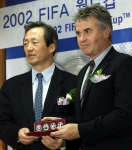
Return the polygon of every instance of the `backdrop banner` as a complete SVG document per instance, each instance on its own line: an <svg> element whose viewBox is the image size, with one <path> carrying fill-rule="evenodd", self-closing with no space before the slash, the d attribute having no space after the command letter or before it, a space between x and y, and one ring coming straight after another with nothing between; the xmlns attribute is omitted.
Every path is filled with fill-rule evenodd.
<svg viewBox="0 0 132 150"><path fill-rule="evenodd" d="M75 28L75 24L73 18L78 9L85 6L90 5L96 4L105 6L110 12L113 25L113 43L115 47L118 51L132 55L132 15L131 17L132 9L132 2L129 0L98 0L41 0L37 0L30 2L11 6L0 9L0 33L1 31L0 38L0 49L6 48L6 52L7 66L6 65L7 79L17 74L19 74L29 70L30 66L26 63L23 47L24 28L24 24L26 24L32 21L43 21L53 26L57 32L59 37L59 45L55 59L56 63L64 67L66 63L72 59L84 56L78 48L76 41Z"/></svg>

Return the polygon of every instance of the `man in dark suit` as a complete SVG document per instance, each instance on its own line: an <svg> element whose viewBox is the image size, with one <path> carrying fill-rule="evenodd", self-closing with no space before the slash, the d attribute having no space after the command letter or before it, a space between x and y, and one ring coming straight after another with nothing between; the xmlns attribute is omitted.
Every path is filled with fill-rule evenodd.
<svg viewBox="0 0 132 150"><path fill-rule="evenodd" d="M108 11L104 7L100 6L89 6L80 9L75 17L76 31L78 44L81 49L83 53L89 56L91 61L81 70L78 76L78 82L76 104L76 114L78 123L72 124L67 124L57 129L60 131L52 132L51 135L58 138L70 140L77 139L81 140L80 146L82 146L82 150L125 150L131 150L132 146L132 94L131 90L132 84L132 57L128 55L117 52L112 45L112 26L111 17ZM88 72L91 71L91 73Z"/></svg>
<svg viewBox="0 0 132 150"><path fill-rule="evenodd" d="M66 95L71 89L75 87L76 77L69 73L61 70L56 67L53 60L53 56L57 47L58 36L55 30L50 26L42 22L32 22L25 26L24 46L24 50L26 55L27 60L32 67L32 70L28 72L21 75L16 76L8 80L4 83L0 92L0 138L6 143L12 147L17 150L40 150L55 149L59 148L63 144L63 140L59 139L54 139L48 136L41 137L32 136L28 136L27 133L33 131L33 124L35 121L35 113L34 111L36 103L35 94L37 91L37 87L39 82L36 76L41 73L42 79L41 86L43 86L42 94L42 114L41 119L45 116L55 116L69 118L73 114L73 110L72 103L68 105L63 105L59 106L57 103L58 98Z"/></svg>

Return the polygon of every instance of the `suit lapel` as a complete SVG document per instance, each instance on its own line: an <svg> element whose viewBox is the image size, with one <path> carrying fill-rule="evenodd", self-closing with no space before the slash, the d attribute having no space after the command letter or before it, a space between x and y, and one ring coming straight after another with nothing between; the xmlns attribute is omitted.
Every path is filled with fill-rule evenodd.
<svg viewBox="0 0 132 150"><path fill-rule="evenodd" d="M94 72L94 74L97 70L102 69L102 73L104 73L106 69L112 60L116 52L113 47L111 49L101 62L95 70Z"/></svg>
<svg viewBox="0 0 132 150"><path fill-rule="evenodd" d="M25 115L26 113L29 120L30 121L31 121L30 123L34 121L34 117L33 106L33 101L32 86L32 80L31 71L26 74L25 75L24 80L22 80L21 89L22 93L21 97L22 95L22 106L25 112Z"/></svg>
<svg viewBox="0 0 132 150"><path fill-rule="evenodd" d="M79 123L81 119L81 109L80 105L81 107L80 93L83 80L85 74L88 67L88 64L86 65L85 66L80 72L78 76L77 92L77 97L76 98L77 100L75 104L76 114L76 118Z"/></svg>
<svg viewBox="0 0 132 150"><path fill-rule="evenodd" d="M111 49L101 62L98 66L93 73L94 74L97 70L102 69L102 73L105 73L106 68L107 68L111 61L115 53L115 51L113 47ZM89 79L88 84L86 91L86 94L84 95L87 95L90 89L91 87L92 89L92 84L93 84ZM85 97L84 100L85 102ZM85 72L86 72L86 71L85 70ZM84 103L84 102L83 101L83 103Z"/></svg>
<svg viewBox="0 0 132 150"><path fill-rule="evenodd" d="M57 98L59 98L56 96L60 95L62 86L61 87L62 83L61 85L62 79L61 73L55 66L55 69L50 83L47 95L45 101L43 113L44 117L45 116L49 114L53 111L53 109L55 106L57 102Z"/></svg>

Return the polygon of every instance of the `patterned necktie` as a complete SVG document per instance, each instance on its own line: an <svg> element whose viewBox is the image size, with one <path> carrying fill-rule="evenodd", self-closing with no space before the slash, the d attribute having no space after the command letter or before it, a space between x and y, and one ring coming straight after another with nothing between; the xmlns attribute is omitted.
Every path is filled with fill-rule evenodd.
<svg viewBox="0 0 132 150"><path fill-rule="evenodd" d="M35 100L35 104L34 108L35 114L35 121L37 122L41 120L42 114L42 95L43 87L42 80L43 76L42 73L38 73L36 76L38 79L38 86L36 91Z"/></svg>
<svg viewBox="0 0 132 150"><path fill-rule="evenodd" d="M89 79L89 77L87 77L84 83L82 91L81 106L83 102L85 97L87 87ZM90 67L89 70L88 76L91 74L94 68L95 64L94 60L92 60L88 63L88 67Z"/></svg>

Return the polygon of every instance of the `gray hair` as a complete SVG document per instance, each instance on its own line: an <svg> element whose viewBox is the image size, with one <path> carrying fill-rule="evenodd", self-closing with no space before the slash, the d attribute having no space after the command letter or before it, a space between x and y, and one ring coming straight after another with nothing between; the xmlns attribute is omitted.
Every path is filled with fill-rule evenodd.
<svg viewBox="0 0 132 150"><path fill-rule="evenodd" d="M75 14L74 21L77 22L79 20L84 20L88 18L86 17L93 17L97 19L97 22L100 29L102 31L108 27L109 27L110 31L110 40L112 40L112 32L113 28L112 25L111 16L110 14L105 7L97 5L91 5L93 6L88 6L84 8L80 8L76 15Z"/></svg>

